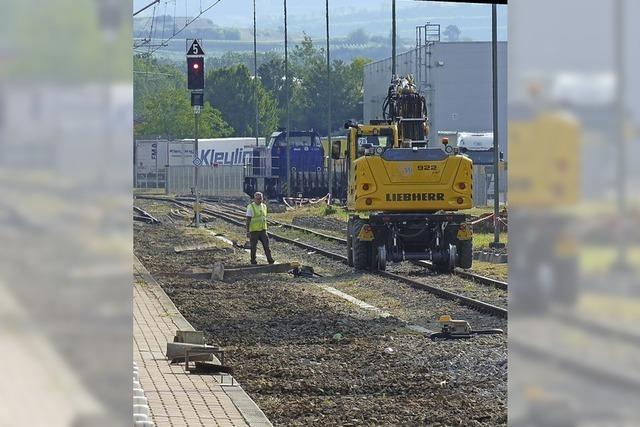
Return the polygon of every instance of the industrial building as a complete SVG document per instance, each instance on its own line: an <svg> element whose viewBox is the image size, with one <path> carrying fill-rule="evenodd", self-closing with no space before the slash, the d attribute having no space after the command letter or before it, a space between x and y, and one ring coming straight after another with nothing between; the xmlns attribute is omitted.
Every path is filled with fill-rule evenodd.
<svg viewBox="0 0 640 427"><path fill-rule="evenodd" d="M417 85L426 98L431 128L429 137L430 141L437 141L437 132L442 131L475 132L493 132L492 101L492 62L491 42L450 42L430 41L431 34L427 34L426 41L417 41L418 48L397 55L396 69L398 75L413 74ZM365 65L364 74L364 98L363 113L365 122L374 119L382 119L382 107L390 81L392 65L391 57ZM499 103L498 107L499 139L500 150L507 154L507 42L498 42L498 89Z"/></svg>

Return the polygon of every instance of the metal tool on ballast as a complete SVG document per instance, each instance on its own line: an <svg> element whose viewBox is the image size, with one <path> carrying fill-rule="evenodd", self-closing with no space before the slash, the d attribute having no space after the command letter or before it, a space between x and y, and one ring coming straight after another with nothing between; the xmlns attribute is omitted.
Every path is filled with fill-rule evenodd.
<svg viewBox="0 0 640 427"><path fill-rule="evenodd" d="M470 324L465 320L454 320L448 315L441 315L438 321L442 326L441 332L434 333L430 335L431 340L442 339L455 339L470 338L475 335L503 334L503 329L490 329L476 330L472 329Z"/></svg>

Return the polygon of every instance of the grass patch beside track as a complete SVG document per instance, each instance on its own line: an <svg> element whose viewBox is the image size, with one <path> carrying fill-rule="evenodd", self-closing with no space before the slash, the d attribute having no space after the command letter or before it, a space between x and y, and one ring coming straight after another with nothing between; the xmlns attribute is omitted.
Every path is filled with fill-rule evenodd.
<svg viewBox="0 0 640 427"><path fill-rule="evenodd" d="M493 207L476 207L464 210L460 210L459 213L474 216L480 216L486 214L492 214L493 212Z"/></svg>
<svg viewBox="0 0 640 427"><path fill-rule="evenodd" d="M473 248L476 249L488 248L490 243L494 240L494 233L474 233L473 238ZM508 233L500 233L500 242L508 245Z"/></svg>
<svg viewBox="0 0 640 427"><path fill-rule="evenodd" d="M133 190L133 194L136 195L166 195L166 192L164 188L134 188Z"/></svg>
<svg viewBox="0 0 640 427"><path fill-rule="evenodd" d="M508 264L497 264L474 260L470 271L477 274L493 278L504 281L507 281L508 277Z"/></svg>

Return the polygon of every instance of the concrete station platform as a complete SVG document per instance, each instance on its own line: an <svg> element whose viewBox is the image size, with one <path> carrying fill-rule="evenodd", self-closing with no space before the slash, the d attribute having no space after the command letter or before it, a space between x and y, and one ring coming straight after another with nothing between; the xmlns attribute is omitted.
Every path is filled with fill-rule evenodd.
<svg viewBox="0 0 640 427"><path fill-rule="evenodd" d="M170 365L165 356L167 342L171 342L177 330L194 330L187 320L182 316L166 294L139 260L134 258L134 296L133 300L134 324L134 360L137 364L140 385L148 401L151 419L156 426L273 426L264 414L234 379L229 374L205 375L189 374L184 368L184 364Z"/></svg>

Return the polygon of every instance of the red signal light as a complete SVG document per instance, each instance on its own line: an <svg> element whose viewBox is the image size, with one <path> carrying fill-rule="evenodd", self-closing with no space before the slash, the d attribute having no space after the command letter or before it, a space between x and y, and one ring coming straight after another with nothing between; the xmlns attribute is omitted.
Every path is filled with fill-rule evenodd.
<svg viewBox="0 0 640 427"><path fill-rule="evenodd" d="M187 75L187 88L190 90L204 90L204 76L205 66L203 57L187 57L188 72Z"/></svg>

